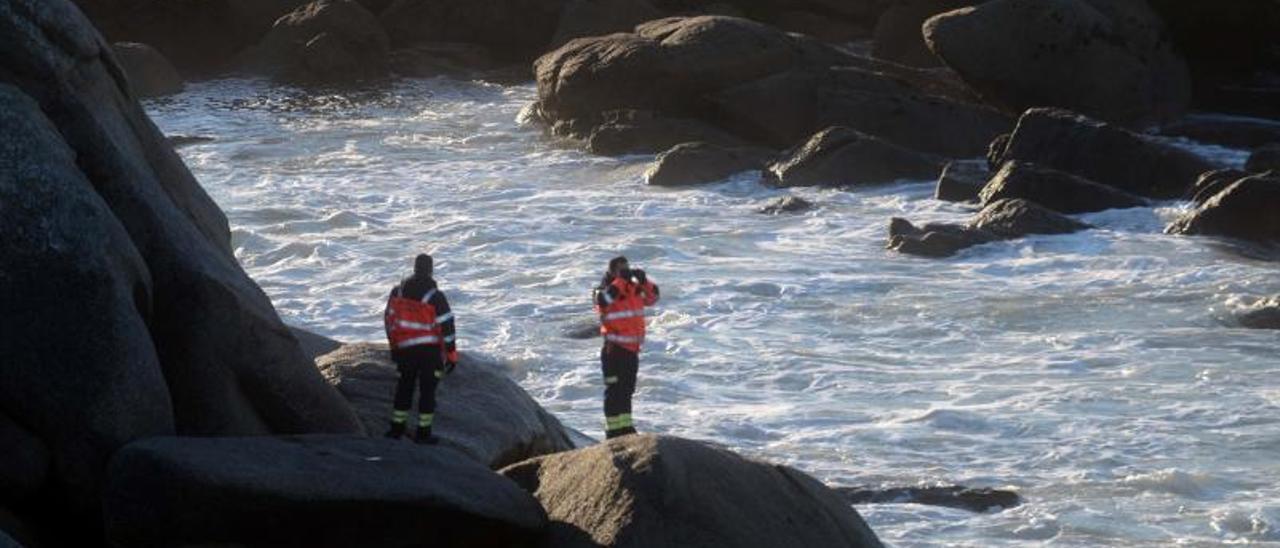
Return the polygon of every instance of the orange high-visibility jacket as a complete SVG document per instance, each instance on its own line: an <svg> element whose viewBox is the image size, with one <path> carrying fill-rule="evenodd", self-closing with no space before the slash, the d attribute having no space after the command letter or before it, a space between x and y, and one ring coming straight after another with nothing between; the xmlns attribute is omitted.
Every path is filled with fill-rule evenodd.
<svg viewBox="0 0 1280 548"><path fill-rule="evenodd" d="M659 292L656 285L646 280L644 284L638 284L618 276L599 290L595 309L601 318L601 333L605 340L634 352L638 353L644 340L646 327L644 313L644 307L655 305L659 298Z"/></svg>
<svg viewBox="0 0 1280 548"><path fill-rule="evenodd" d="M397 287L389 300L384 320L388 340L393 348L403 348L422 345L444 346L446 342L441 324L452 320L452 312L437 316L436 307L430 302L437 292L434 288L426 292L420 300L406 298L401 295L401 288ZM456 363L456 350L448 352L446 359Z"/></svg>

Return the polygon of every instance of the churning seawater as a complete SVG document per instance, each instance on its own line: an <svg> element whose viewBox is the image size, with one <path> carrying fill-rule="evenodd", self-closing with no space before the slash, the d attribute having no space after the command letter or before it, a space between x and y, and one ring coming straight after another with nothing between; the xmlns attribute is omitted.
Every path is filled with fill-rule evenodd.
<svg viewBox="0 0 1280 548"><path fill-rule="evenodd" d="M635 408L641 429L716 441L748 454L796 465L833 485L882 486L949 484L1016 489L1027 502L1016 509L985 514L908 504L863 506L859 509L885 541L895 545L1146 545L1280 542L1280 333L1233 327L1233 309L1280 290L1276 264L1244 258L1212 240L1162 235L1161 229L1185 204L1083 215L1098 228L1074 235L1042 236L975 247L945 261L902 256L882 249L890 216L929 221L967 219L964 207L932 200L932 181L846 191L770 188L747 176L691 190L651 188L642 183L649 157L597 158L517 121L536 94L532 85L505 86L431 78L403 81L381 89L325 95L240 79L196 83L185 94L146 105L162 131L215 138L179 152L231 221L236 255L288 322L342 340L379 340L385 295L421 250L436 255L438 276L457 313L461 348L502 359L523 387L570 425L598 436L602 424L598 340L569 340L563 333L591 319L589 295L609 258L623 252L661 285L663 300L652 315ZM800 215L765 216L754 212L763 202L793 192L820 205ZM1230 163L1243 161L1238 151L1200 148Z"/></svg>

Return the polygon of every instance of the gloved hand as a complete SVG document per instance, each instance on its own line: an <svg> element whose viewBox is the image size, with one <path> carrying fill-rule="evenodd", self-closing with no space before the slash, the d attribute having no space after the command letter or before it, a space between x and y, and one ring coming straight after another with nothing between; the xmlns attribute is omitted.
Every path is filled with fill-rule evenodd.
<svg viewBox="0 0 1280 548"><path fill-rule="evenodd" d="M445 374L447 375L452 374L456 366L456 362L445 362Z"/></svg>
<svg viewBox="0 0 1280 548"><path fill-rule="evenodd" d="M647 279L647 276L644 270L640 269L633 269L632 273L637 283L642 284L646 283Z"/></svg>

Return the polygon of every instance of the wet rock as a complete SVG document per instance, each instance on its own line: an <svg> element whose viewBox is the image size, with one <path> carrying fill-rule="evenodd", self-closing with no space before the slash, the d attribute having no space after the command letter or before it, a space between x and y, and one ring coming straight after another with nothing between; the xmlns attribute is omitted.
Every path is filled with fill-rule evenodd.
<svg viewBox="0 0 1280 548"><path fill-rule="evenodd" d="M507 375L501 364L480 360L464 352L454 373L443 378L437 390L437 408L433 433L442 439L441 444L455 448L482 464L495 468L532 457L569 449L573 447L563 426ZM384 344L347 344L340 349L317 359L317 365L323 374L354 407L371 435L379 435L387 429L398 372Z"/></svg>
<svg viewBox="0 0 1280 548"><path fill-rule="evenodd" d="M969 161L953 161L947 163L943 168L938 180L935 192L935 199L954 202L968 202L978 200L980 191L992 175L984 163Z"/></svg>
<svg viewBox="0 0 1280 548"><path fill-rule="evenodd" d="M511 482L449 448L421 446L377 438L315 435L277 438L148 438L127 445L111 461L103 506L109 539L117 546L177 546L223 544L291 546L370 546L399 547L428 543L434 546L531 546L546 525L546 515L535 500Z"/></svg>
<svg viewBox="0 0 1280 548"><path fill-rule="evenodd" d="M475 43L490 49L500 62L527 62L546 50L558 26L566 0L508 0L501 2L466 0L396 0L378 16L394 47L402 48L424 43L453 42Z"/></svg>
<svg viewBox="0 0 1280 548"><path fill-rule="evenodd" d="M106 38L113 42L138 42L148 44L163 54L186 77L200 77L216 75L230 67L237 54L245 48L258 43L278 18L305 4L309 0L202 0L198 2L143 0L74 0Z"/></svg>
<svg viewBox="0 0 1280 548"><path fill-rule="evenodd" d="M612 156L630 154L657 154L684 142L703 142L719 146L735 148L749 146L742 139L706 123L693 119L664 117L651 112L637 111L616 111L606 114L604 123L591 129L587 137L587 148L591 153Z"/></svg>
<svg viewBox="0 0 1280 548"><path fill-rule="evenodd" d="M362 429L346 402L324 380L279 319L266 295L243 271L232 253L227 221L137 103L127 95L127 83L100 36L72 3L62 0L0 3L0 115L7 117L0 127L0 164L19 168L0 171L0 277L6 290L6 307L24 313L0 315L0 378L21 380L0 382L0 406L10 418L46 445L52 464L47 482L51 510L85 525L71 530L92 536L101 511L98 493L107 457L131 439L175 433L199 435L251 435L278 432L358 432ZM75 310L93 310L94 314L68 314Z"/></svg>
<svg viewBox="0 0 1280 548"><path fill-rule="evenodd" d="M757 212L768 215L777 215L785 213L798 213L812 210L815 206L812 202L796 196L786 196L772 200L760 208Z"/></svg>
<svg viewBox="0 0 1280 548"><path fill-rule="evenodd" d="M142 98L156 97L178 93L183 90L183 81L177 71L162 54L146 44L127 42L119 42L112 45L115 57L128 78L135 97Z"/></svg>
<svg viewBox="0 0 1280 548"><path fill-rule="evenodd" d="M1023 199L1003 199L987 205L965 225L942 223L932 223L919 227L901 218L892 218L889 225L889 242L887 248L908 254L930 257L946 257L970 246L1001 240L1013 239L1033 234L1068 234L1089 228L1090 226Z"/></svg>
<svg viewBox="0 0 1280 548"><path fill-rule="evenodd" d="M1255 329L1280 329L1280 295L1269 299L1265 299L1247 311L1240 315L1239 320L1240 324L1244 327Z"/></svg>
<svg viewBox="0 0 1280 548"><path fill-rule="evenodd" d="M1191 102L1190 81L1185 63L1167 40L1164 23L1142 0L996 0L930 18L922 28L928 47L988 101L1015 113L1038 106L1062 107L1110 121L1138 126L1172 120L1180 116Z"/></svg>
<svg viewBox="0 0 1280 548"><path fill-rule="evenodd" d="M924 67L941 66L941 61L926 45L921 29L925 21L935 15L980 3L983 0L893 0L887 10L880 17L874 30L873 56L906 65Z"/></svg>
<svg viewBox="0 0 1280 548"><path fill-rule="evenodd" d="M790 147L828 126L845 126L905 147L932 154L954 158L974 157L983 154L991 140L1012 127L1012 119L990 108L936 95L946 85L919 73L899 77L857 67L825 67L792 70L731 88L710 97L723 124L739 135L780 147Z"/></svg>
<svg viewBox="0 0 1280 548"><path fill-rule="evenodd" d="M647 21L659 19L667 15L664 11L655 7L646 0L569 0L563 7L555 33L547 50L553 50L576 38L602 36L617 33L631 32L636 26Z"/></svg>
<svg viewBox="0 0 1280 548"><path fill-rule="evenodd" d="M248 70L286 82L304 84L322 84L345 83L383 78L389 74L389 40L375 16L354 0L316 0L280 18L259 45L244 54L243 66Z"/></svg>
<svg viewBox="0 0 1280 548"><path fill-rule="evenodd" d="M1182 196L1201 174L1219 167L1195 154L1159 140L1064 110L1035 108L1028 110L1019 120L1005 151L1004 159L1026 161L1060 170L1143 197L1168 199Z"/></svg>
<svg viewBox="0 0 1280 548"><path fill-rule="evenodd" d="M1222 169L1203 173L1185 196L1197 205L1202 205L1229 185L1242 178L1248 176L1247 172L1236 169Z"/></svg>
<svg viewBox="0 0 1280 548"><path fill-rule="evenodd" d="M880 547L880 541L852 507L820 482L790 467L749 460L728 451L694 441L667 436L635 435L607 441L594 447L528 460L501 471L543 502L551 521L548 545L563 548L611 546L622 548L634 547L677 546L691 548L809 546Z"/></svg>
<svg viewBox="0 0 1280 548"><path fill-rule="evenodd" d="M1251 172L1259 173L1273 170L1280 171L1280 142L1277 142L1257 148L1250 155L1246 163L1245 170Z"/></svg>
<svg viewBox="0 0 1280 548"><path fill-rule="evenodd" d="M935 487L918 487L884 488L877 489L850 487L838 487L834 489L843 495L850 504L918 504L954 508L978 512L1009 509L1021 505L1022 499L1016 492L986 488L972 488L961 486L937 486Z"/></svg>
<svg viewBox="0 0 1280 548"><path fill-rule="evenodd" d="M647 184L659 186L686 186L720 181L732 175L746 171L760 170L765 166L772 153L766 150L749 148L731 148L700 142L680 144L659 155L645 175Z"/></svg>
<svg viewBox="0 0 1280 548"><path fill-rule="evenodd" d="M497 63L488 49L480 45L464 43L427 43L390 51L388 61L391 71L400 76L420 78L445 75L450 76L459 76L470 75L474 72L496 68Z"/></svg>
<svg viewBox="0 0 1280 548"><path fill-rule="evenodd" d="M562 333L565 338L580 340L594 339L600 336L600 319L594 315L581 318L572 322L563 329Z"/></svg>
<svg viewBox="0 0 1280 548"><path fill-rule="evenodd" d="M24 502L44 486L50 470L51 459L49 451L44 442L4 413L0 411L0 447L5 448L0 453L0 505L16 505Z"/></svg>
<svg viewBox="0 0 1280 548"><path fill-rule="evenodd" d="M1181 120L1161 127L1160 134L1185 138L1232 148L1252 149L1267 144L1280 142L1280 121L1274 120L1216 115L1189 115Z"/></svg>
<svg viewBox="0 0 1280 548"><path fill-rule="evenodd" d="M1005 153L1012 135L1011 133L1006 133L998 136L989 143L985 158L987 162L988 170L993 171L998 170L1003 163Z"/></svg>
<svg viewBox="0 0 1280 548"><path fill-rule="evenodd" d="M166 136L166 140L174 149L192 145L206 143L215 141L216 139L208 136L190 135L172 135Z"/></svg>
<svg viewBox="0 0 1280 548"><path fill-rule="evenodd" d="M1280 216L1275 213L1280 210L1280 173L1270 172L1242 178L1232 183L1187 215L1171 224L1165 231L1172 234L1225 236L1256 243L1271 244L1280 243Z"/></svg>
<svg viewBox="0 0 1280 548"><path fill-rule="evenodd" d="M1058 212L1070 214L1093 212L1109 209L1138 207L1148 205L1145 200L1126 192L1057 170L1032 163L1014 160L1006 162L982 189L980 195L982 203L987 204L1003 199L1016 198L1026 199Z"/></svg>
<svg viewBox="0 0 1280 548"><path fill-rule="evenodd" d="M941 158L901 147L877 138L848 128L832 127L817 133L804 144L768 168L766 176L780 186L843 186L882 183L905 179L928 179L938 172L944 163Z"/></svg>
<svg viewBox="0 0 1280 548"><path fill-rule="evenodd" d="M549 122L570 119L599 120L601 113L621 109L649 110L676 117L694 117L705 112L704 95L798 66L831 64L846 56L810 38L787 34L781 30L748 20L721 16L668 17L639 25L634 32L575 40L539 58L534 65L538 87L538 110L543 120Z"/></svg>

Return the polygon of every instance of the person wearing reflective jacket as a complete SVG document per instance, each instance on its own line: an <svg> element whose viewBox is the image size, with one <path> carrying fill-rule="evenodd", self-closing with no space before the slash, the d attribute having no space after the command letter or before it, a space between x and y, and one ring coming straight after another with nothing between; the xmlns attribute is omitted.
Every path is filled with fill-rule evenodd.
<svg viewBox="0 0 1280 548"><path fill-rule="evenodd" d="M433 276L433 258L429 255L421 254L416 257L413 275L405 279L392 290L384 314L384 325L391 349L391 356L401 374L395 390L391 423L386 437L399 438L404 435L416 384L420 385L418 426L415 436L415 442L428 444L437 442L432 433L436 401L435 392L439 380L456 367L457 359L454 319L446 297L438 288Z"/></svg>
<svg viewBox="0 0 1280 548"><path fill-rule="evenodd" d="M635 390L638 368L638 356L645 337L644 307L656 304L659 298L659 287L647 279L646 273L640 269L631 269L626 258L621 256L612 259L600 284L594 291L594 306L601 319L601 333L604 339L601 358L605 387L604 411L606 419L606 437L611 438L636 433L632 418L632 396Z"/></svg>

